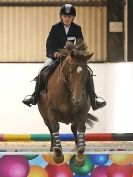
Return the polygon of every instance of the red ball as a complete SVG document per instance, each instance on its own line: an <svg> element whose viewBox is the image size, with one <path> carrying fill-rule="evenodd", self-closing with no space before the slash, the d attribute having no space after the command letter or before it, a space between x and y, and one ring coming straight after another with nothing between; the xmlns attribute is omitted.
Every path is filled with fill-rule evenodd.
<svg viewBox="0 0 133 177"><path fill-rule="evenodd" d="M0 177L27 177L28 174L30 169L29 163L25 156L19 155L6 155L1 158L0 159Z"/></svg>
<svg viewBox="0 0 133 177"><path fill-rule="evenodd" d="M109 165L108 172L109 177L131 177L133 172L133 168L132 165L120 165L112 164L110 167Z"/></svg>
<svg viewBox="0 0 133 177"><path fill-rule="evenodd" d="M91 175L90 177L108 177L108 166L104 165L101 165L96 167L92 170Z"/></svg>
<svg viewBox="0 0 133 177"><path fill-rule="evenodd" d="M68 164L66 163L62 165L52 165L48 164L45 168L48 174L48 177L73 177L73 173L70 168Z"/></svg>

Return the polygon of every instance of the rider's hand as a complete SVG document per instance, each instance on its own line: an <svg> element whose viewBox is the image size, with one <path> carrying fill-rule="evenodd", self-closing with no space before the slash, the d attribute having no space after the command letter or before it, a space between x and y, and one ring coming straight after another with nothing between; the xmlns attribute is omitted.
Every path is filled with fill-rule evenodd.
<svg viewBox="0 0 133 177"><path fill-rule="evenodd" d="M60 59L64 58L68 55L67 54L63 53L60 51L56 52L55 51L54 56L55 58Z"/></svg>
<svg viewBox="0 0 133 177"><path fill-rule="evenodd" d="M54 58L58 58L58 52L55 52L54 54Z"/></svg>

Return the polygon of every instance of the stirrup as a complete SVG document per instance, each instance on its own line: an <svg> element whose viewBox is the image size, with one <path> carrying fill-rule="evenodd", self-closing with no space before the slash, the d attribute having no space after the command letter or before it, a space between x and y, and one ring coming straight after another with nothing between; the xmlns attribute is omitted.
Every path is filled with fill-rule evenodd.
<svg viewBox="0 0 133 177"><path fill-rule="evenodd" d="M101 97L97 97L97 99L102 99L105 103L106 101Z"/></svg>
<svg viewBox="0 0 133 177"><path fill-rule="evenodd" d="M101 97L97 97L95 101L95 103L96 104L92 105L93 112L94 111L98 109L103 108L105 105L106 107L106 101ZM103 100L102 101L98 101L99 98Z"/></svg>
<svg viewBox="0 0 133 177"><path fill-rule="evenodd" d="M34 104L34 98L32 97L32 95L28 95L23 99L23 101L22 101L24 104L30 107ZM28 102L30 99L33 99L33 101L31 103L30 102ZM28 96L30 96L30 98L27 98ZM29 99L29 100L28 99Z"/></svg>
<svg viewBox="0 0 133 177"><path fill-rule="evenodd" d="M25 96L23 100L26 100L28 96L31 98L32 98L32 95L29 95Z"/></svg>

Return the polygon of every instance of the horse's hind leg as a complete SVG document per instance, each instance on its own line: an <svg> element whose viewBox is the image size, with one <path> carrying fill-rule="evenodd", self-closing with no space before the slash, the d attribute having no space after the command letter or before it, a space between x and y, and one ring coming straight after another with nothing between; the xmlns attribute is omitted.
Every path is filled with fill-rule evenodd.
<svg viewBox="0 0 133 177"><path fill-rule="evenodd" d="M81 123L80 121L77 127L78 132L77 139L77 153L75 161L77 165L84 165L85 159L84 153L85 149L85 129L86 131L85 121L82 120Z"/></svg>

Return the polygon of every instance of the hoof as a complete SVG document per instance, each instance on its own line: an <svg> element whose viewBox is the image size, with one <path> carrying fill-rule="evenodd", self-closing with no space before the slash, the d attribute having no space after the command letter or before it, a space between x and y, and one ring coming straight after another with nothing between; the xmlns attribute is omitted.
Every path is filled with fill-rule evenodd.
<svg viewBox="0 0 133 177"><path fill-rule="evenodd" d="M79 154L83 154L85 150L85 146L82 146L77 148L77 153Z"/></svg>
<svg viewBox="0 0 133 177"><path fill-rule="evenodd" d="M53 159L55 162L56 163L60 164L61 163L64 161L64 156L61 149L57 147L54 147L53 152L54 150L54 154Z"/></svg>
<svg viewBox="0 0 133 177"><path fill-rule="evenodd" d="M75 164L78 166L83 166L85 163L85 155L83 154L85 150L85 146L80 146L82 147L78 147L77 150L77 154L75 158Z"/></svg>
<svg viewBox="0 0 133 177"><path fill-rule="evenodd" d="M74 161L77 166L83 166L85 163L85 155L83 154L79 155L78 153L75 158L75 161Z"/></svg>
<svg viewBox="0 0 133 177"><path fill-rule="evenodd" d="M53 157L53 159L55 163L59 164L63 163L64 159L64 156L63 153L61 157L57 157L55 154Z"/></svg>

